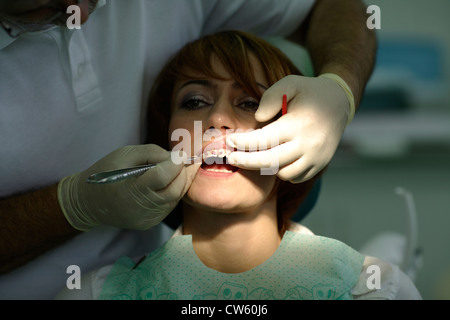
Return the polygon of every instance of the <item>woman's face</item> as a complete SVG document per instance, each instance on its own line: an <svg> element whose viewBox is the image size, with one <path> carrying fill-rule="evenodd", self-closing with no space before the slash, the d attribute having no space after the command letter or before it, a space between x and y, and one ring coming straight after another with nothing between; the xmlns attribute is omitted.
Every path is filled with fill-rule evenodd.
<svg viewBox="0 0 450 320"><path fill-rule="evenodd" d="M259 170L244 170L226 164L226 158L222 158L227 152L224 138L226 132L243 131L260 128L268 123L257 123L254 115L260 102L251 96L235 81L231 77L219 60L213 57L212 64L213 71L225 80L204 77L200 74L192 73L193 78L180 80L175 83L172 101L172 114L169 126L169 140L176 129L185 129L189 131L191 139L191 150L194 150L194 141L202 141L203 155L216 155L216 157L203 159L203 163L187 194L184 199L188 204L198 208L215 211L231 213L255 209L266 201L274 186L276 178L274 175L261 175ZM262 93L269 87L261 66L254 57L250 56L257 84ZM171 149L180 141L171 141L170 145ZM208 132L215 132L214 137L209 136ZM199 121L201 121L201 130L199 130Z"/></svg>

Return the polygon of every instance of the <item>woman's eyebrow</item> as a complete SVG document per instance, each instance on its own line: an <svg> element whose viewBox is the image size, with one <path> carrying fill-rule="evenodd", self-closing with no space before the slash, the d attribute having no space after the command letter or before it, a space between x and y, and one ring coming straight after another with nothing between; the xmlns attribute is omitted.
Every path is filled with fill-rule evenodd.
<svg viewBox="0 0 450 320"><path fill-rule="evenodd" d="M187 81L181 85L177 92L181 91L183 88L189 85L199 85L204 86L211 89L215 89L219 86L217 84L209 80L203 79L195 79ZM232 87L242 89L242 87L238 82L234 82ZM255 83L260 87L265 90L269 89L268 88L262 84L258 82Z"/></svg>
<svg viewBox="0 0 450 320"><path fill-rule="evenodd" d="M256 85L260 87L265 90L269 89L268 88L262 84L258 82L256 82ZM236 81L233 85L233 87L237 88L242 89L242 86L237 82Z"/></svg>
<svg viewBox="0 0 450 320"><path fill-rule="evenodd" d="M188 81L187 81L181 85L179 89L176 91L178 92L188 85L200 85L213 89L217 88L217 84L214 83L208 80L200 79L196 79Z"/></svg>

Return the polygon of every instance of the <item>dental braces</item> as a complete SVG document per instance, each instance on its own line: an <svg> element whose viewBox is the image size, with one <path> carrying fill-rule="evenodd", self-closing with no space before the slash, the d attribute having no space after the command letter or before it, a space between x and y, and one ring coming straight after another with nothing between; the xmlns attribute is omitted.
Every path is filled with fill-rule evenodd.
<svg viewBox="0 0 450 320"><path fill-rule="evenodd" d="M220 149L206 150L203 154L203 158L206 164L214 164L212 163L220 164L224 164L224 158L225 158L233 151L225 149L222 148Z"/></svg>

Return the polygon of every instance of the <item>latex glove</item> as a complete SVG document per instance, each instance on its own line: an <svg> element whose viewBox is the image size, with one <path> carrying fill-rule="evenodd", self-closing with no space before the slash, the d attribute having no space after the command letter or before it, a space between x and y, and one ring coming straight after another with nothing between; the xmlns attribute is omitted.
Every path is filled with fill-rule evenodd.
<svg viewBox="0 0 450 320"><path fill-rule="evenodd" d="M228 163L247 169L258 169L278 160L277 176L283 180L299 183L312 178L328 164L335 152L345 129L347 125L353 118L355 110L353 96L349 87L342 79L332 73L313 78L293 75L283 78L267 90L262 97L259 107L255 115L257 121L266 122L274 118L281 109L283 95L287 94L288 106L288 113L277 120L260 129L251 132L230 134L227 138L227 145L239 149L228 156ZM257 152L247 152L252 146L261 146Z"/></svg>
<svg viewBox="0 0 450 320"><path fill-rule="evenodd" d="M82 231L87 231L98 225L107 225L121 228L143 230L148 229L158 224L173 210L189 188L201 164L197 163L187 166L182 163L176 166L171 158L171 153L155 145L126 146L113 152L102 159L85 171L65 178L58 184L58 200L66 218L73 227ZM90 184L85 181L92 174L99 172L138 165L142 165L147 163L158 163L157 167L149 170L140 176L108 184Z"/></svg>

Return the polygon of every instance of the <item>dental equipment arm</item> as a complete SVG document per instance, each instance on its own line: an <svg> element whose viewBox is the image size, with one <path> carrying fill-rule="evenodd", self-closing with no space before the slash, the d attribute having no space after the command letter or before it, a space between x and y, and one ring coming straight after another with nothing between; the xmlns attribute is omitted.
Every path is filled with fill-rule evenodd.
<svg viewBox="0 0 450 320"><path fill-rule="evenodd" d="M306 22L290 39L306 46L309 51L316 73L319 77L288 76L282 79L264 93L258 110L255 116L258 121L265 122L273 118L281 109L283 93L288 95L288 114L267 126L254 132L234 134L228 137L227 144L239 150L229 155L229 162L243 168L253 169L260 168L260 163L267 163L267 158L279 157L278 177L298 184L312 178L326 166L334 155L344 131L360 102L365 86L372 71L375 57L376 41L374 33L366 27L366 10L362 1L350 0L335 1L331 0L318 0ZM260 145L273 147L271 149L255 152L249 152L248 146L255 146L256 141ZM274 137L278 137L279 145L273 145Z"/></svg>

